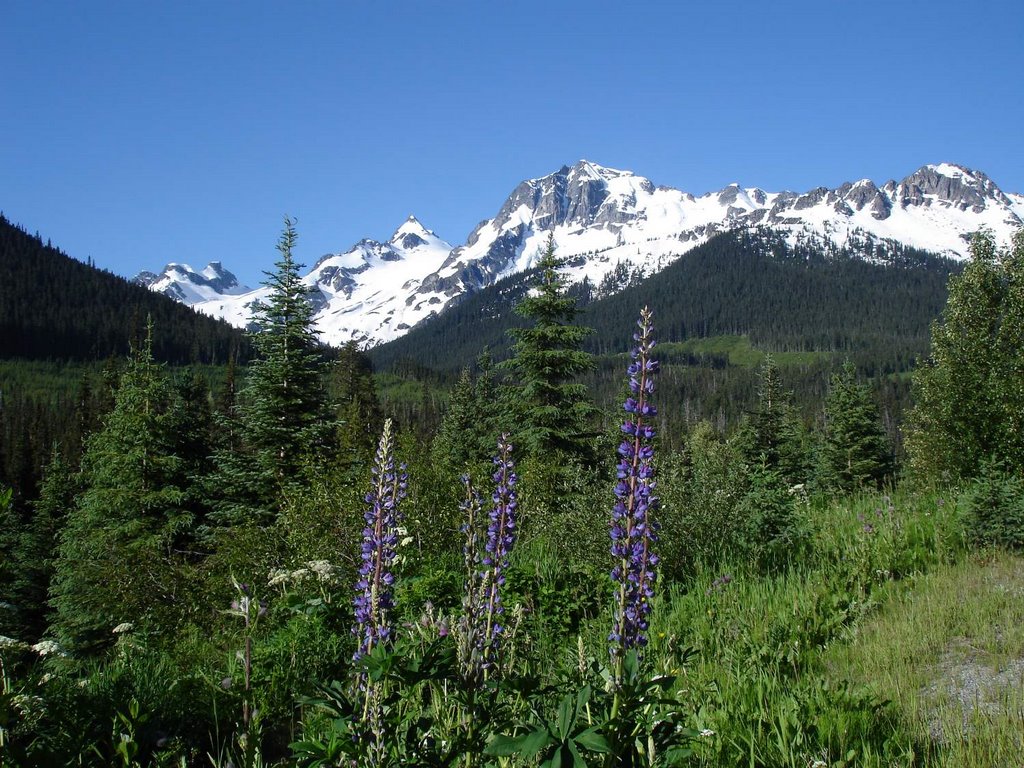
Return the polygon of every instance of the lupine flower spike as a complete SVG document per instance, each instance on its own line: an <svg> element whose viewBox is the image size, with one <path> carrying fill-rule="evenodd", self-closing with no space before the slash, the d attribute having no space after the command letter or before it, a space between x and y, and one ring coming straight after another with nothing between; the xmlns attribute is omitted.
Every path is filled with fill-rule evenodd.
<svg viewBox="0 0 1024 768"><path fill-rule="evenodd" d="M404 464L396 473L393 452L392 422L389 418L385 423L374 462L372 488L365 498L368 508L364 515L365 523L361 552L361 563L354 602L356 625L353 630L360 640L354 658L358 659L370 652L375 645L391 640L390 615L394 605L393 597L394 567L398 547L399 505L406 495L407 479Z"/></svg>
<svg viewBox="0 0 1024 768"><path fill-rule="evenodd" d="M653 517L659 501L654 495L655 486L652 442L655 434L653 422L657 412L649 400L654 390L654 377L659 364L651 358L653 339L652 312L646 307L641 311L628 373L630 394L623 405L627 416L621 428L624 438L618 449L620 459L617 470L616 498L611 517L611 552L615 561L611 576L618 586L610 643L611 656L618 662L627 650L645 646L658 560L653 550L657 539L657 524Z"/></svg>
<svg viewBox="0 0 1024 768"><path fill-rule="evenodd" d="M463 599L463 610L460 622L458 653L464 676L469 682L475 680L481 670L481 655L483 647L483 626L484 621L482 601L484 596L485 576L482 566L481 528L482 502L480 495L473 486L469 474L464 474L462 478L465 494L461 507L465 521L461 529L464 535L465 591Z"/></svg>
<svg viewBox="0 0 1024 768"><path fill-rule="evenodd" d="M510 554L516 538L516 516L517 500L515 488L517 479L512 458L512 448L507 435L502 434L498 441L498 455L493 459L496 469L493 475L495 487L492 498L493 504L489 514L489 523L484 555L482 562L486 572L483 602L486 614L485 632L482 641L486 644L485 665L493 664L500 647L500 641L505 629L500 617L504 611L501 600L501 589L504 584Z"/></svg>

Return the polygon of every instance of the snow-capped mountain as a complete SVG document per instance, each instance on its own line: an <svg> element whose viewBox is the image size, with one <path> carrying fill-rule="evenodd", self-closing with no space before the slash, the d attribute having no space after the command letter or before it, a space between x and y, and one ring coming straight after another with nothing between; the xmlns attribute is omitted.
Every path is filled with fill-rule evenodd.
<svg viewBox="0 0 1024 768"><path fill-rule="evenodd" d="M419 291L423 279L437 270L452 251L452 246L424 227L414 216L410 216L385 243L365 238L344 253L324 255L302 280L310 289L320 336L326 343L339 345L349 340L374 341L394 338L430 314L440 310L444 301L430 292L423 294ZM173 297L199 295L196 299L179 298L201 312L224 319L234 325L245 328L251 315L251 303L266 296L266 287L250 291L199 294L191 283L183 286L179 294L175 278L181 268L173 265L154 281L149 273L143 273L135 279Z"/></svg>
<svg viewBox="0 0 1024 768"><path fill-rule="evenodd" d="M364 239L345 253L323 256L304 279L313 290L319 331L326 342L337 344L352 338L371 343L391 340L457 298L533 265L552 234L559 255L568 259L567 275L574 281L586 279L615 288L614 275L648 276L719 232L739 227L766 226L783 232L791 241L812 241L827 249L892 240L954 258L965 258L970 235L984 226L1003 243L1024 223L1024 195L1006 195L985 174L952 164L926 165L901 181L890 181L879 187L866 179L831 189L822 186L805 193L769 192L736 184L699 197L673 188L656 186L646 178L583 160L547 176L519 183L494 218L483 221L462 245L454 248L410 217L386 243ZM197 283L195 273L173 264L160 276L143 273L136 280L239 326L247 323L249 303L263 293L262 289L248 293L218 290L213 279ZM229 276L218 263L209 269Z"/></svg>
<svg viewBox="0 0 1024 768"><path fill-rule="evenodd" d="M145 270L134 277L134 281L186 304L193 305L222 296L243 295L252 291L249 287L240 284L234 274L224 268L220 261L209 262L203 270L197 272L190 266L186 264L171 263L165 266L160 275Z"/></svg>

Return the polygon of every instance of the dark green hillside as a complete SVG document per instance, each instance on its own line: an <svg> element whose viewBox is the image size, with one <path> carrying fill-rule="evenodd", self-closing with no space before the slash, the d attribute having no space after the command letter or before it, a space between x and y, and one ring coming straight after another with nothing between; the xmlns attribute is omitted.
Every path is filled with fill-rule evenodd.
<svg viewBox="0 0 1024 768"><path fill-rule="evenodd" d="M928 349L930 323L939 315L946 299L948 277L959 270L958 263L894 243L870 252L870 261L847 249L826 256L812 246L791 246L771 230L747 230L725 233L695 249L651 279L589 306L583 320L594 329L595 352L618 352L630 346L629 322L637 307L646 304L654 308L662 338L675 341L726 335L747 335L756 346L780 352L832 351L858 358L867 368L872 363L884 372L907 370L915 357Z"/></svg>
<svg viewBox="0 0 1024 768"><path fill-rule="evenodd" d="M655 310L660 336L667 341L745 334L759 347L776 351L835 351L852 356L868 371L893 372L908 369L914 357L927 349L929 325L944 305L948 275L958 270L957 263L898 245L873 246L869 261L848 250L826 255L810 246L791 247L769 229L723 233L695 249L652 278L613 296L589 303L590 286L576 286L584 308L578 321L596 330L589 340L590 351L601 354L625 351L630 346L630 327L638 307L648 304ZM405 360L438 369L457 369L472 362L484 346L490 346L497 359L508 349L507 329L520 320L511 310L524 291L531 274L515 275L469 297L439 317L422 324L402 338L370 351L377 368L386 370Z"/></svg>
<svg viewBox="0 0 1024 768"><path fill-rule="evenodd" d="M131 340L139 337L148 316L154 322L154 354L158 360L174 363L225 363L229 357L247 358L248 344L242 332L222 322L203 316L172 300L105 271L83 264L11 223L0 214L0 358L60 360L95 360L127 354Z"/></svg>

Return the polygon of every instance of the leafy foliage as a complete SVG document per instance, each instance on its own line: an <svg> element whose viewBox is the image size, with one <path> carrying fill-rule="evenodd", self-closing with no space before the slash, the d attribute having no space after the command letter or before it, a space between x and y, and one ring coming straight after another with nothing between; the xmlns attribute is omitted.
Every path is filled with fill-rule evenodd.
<svg viewBox="0 0 1024 768"><path fill-rule="evenodd" d="M933 480L957 481L977 476L987 461L1003 461L1010 472L1024 472L1024 277L1024 232L1018 232L1010 249L999 253L991 234L977 234L971 245L971 260L963 274L950 280L949 298L941 320L933 326L930 357L914 374L915 406L911 414L907 446L913 468L922 475Z"/></svg>

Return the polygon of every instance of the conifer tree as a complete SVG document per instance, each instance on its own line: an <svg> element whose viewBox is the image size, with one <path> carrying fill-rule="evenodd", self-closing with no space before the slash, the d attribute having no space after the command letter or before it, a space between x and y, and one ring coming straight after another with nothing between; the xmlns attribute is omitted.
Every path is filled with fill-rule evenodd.
<svg viewBox="0 0 1024 768"><path fill-rule="evenodd" d="M8 636L17 634L18 629L17 604L12 586L17 573L14 556L20 531L19 521L13 511L11 502L13 497L12 489L0 485L0 633Z"/></svg>
<svg viewBox="0 0 1024 768"><path fill-rule="evenodd" d="M848 359L840 373L832 376L825 408L825 434L821 457L822 480L825 485L846 491L869 486L878 487L892 471L891 449L881 423L878 409L867 386L857 382L855 366Z"/></svg>
<svg viewBox="0 0 1024 768"><path fill-rule="evenodd" d="M546 248L538 263L539 279L533 292L522 299L516 308L517 313L531 321L530 327L513 329L509 332L515 340L512 357L506 364L518 375L520 385L513 404L520 417L517 440L532 456L591 458L592 450L587 443L586 422L594 410L585 386L575 381L576 377L593 368L592 356L580 347L592 329L572 324L578 312L576 300L566 295L566 282L559 272L564 262L555 256L553 236L549 236Z"/></svg>
<svg viewBox="0 0 1024 768"><path fill-rule="evenodd" d="M15 573L10 583L11 595L10 601L17 613L17 637L33 640L40 638L46 627L47 597L52 577L60 531L79 490L78 475L61 453L59 446L54 444L51 458L44 471L39 498L31 504L32 513L20 532L17 546L12 558Z"/></svg>
<svg viewBox="0 0 1024 768"><path fill-rule="evenodd" d="M218 451L212 486L219 497L213 517L217 525L228 526L244 522L259 524L272 522L287 490L299 482L304 471L324 458L331 443L333 421L329 412L324 380L327 366L319 350L314 328L313 307L292 253L297 237L293 220L286 218L284 230L276 247L280 254L273 273L267 273L268 298L255 305L250 334L256 356L250 366L247 382L238 399L238 449Z"/></svg>
<svg viewBox="0 0 1024 768"><path fill-rule="evenodd" d="M750 413L740 438L740 446L748 463L774 473L790 484L804 482L808 473L808 454L806 433L791 405L792 396L784 390L779 369L773 357L767 354L758 372L758 395L757 408Z"/></svg>
<svg viewBox="0 0 1024 768"><path fill-rule="evenodd" d="M451 395L439 429L432 443L431 453L436 463L456 472L464 472L467 466L477 461L478 457L471 437L473 433L476 400L471 370L467 367L462 370L458 381Z"/></svg>
<svg viewBox="0 0 1024 768"><path fill-rule="evenodd" d="M913 385L915 405L908 419L907 449L913 468L924 476L941 482L975 478L988 461L1002 462L1011 473L1024 473L1024 229L1015 234L1011 248L1000 252L991 234L979 233L971 243L971 259L963 273L950 279L948 300L940 322L933 324L930 357L914 372Z"/></svg>
<svg viewBox="0 0 1024 768"><path fill-rule="evenodd" d="M503 406L500 387L495 366L489 348L485 349L477 358L473 389L474 409L475 417L471 431L466 438L473 443L476 458L481 462L493 463L492 456L496 439L503 434L512 434L513 428L509 414Z"/></svg>
<svg viewBox="0 0 1024 768"><path fill-rule="evenodd" d="M356 465L367 463L375 448L376 441L382 427L383 417L374 379L372 363L355 341L349 341L341 349L332 371L332 399L337 405L338 422L337 427L338 452L343 464Z"/></svg>
<svg viewBox="0 0 1024 768"><path fill-rule="evenodd" d="M51 591L51 604L56 609L54 631L65 643L84 651L112 641L111 630L122 622L160 621L159 616L173 604L177 592L179 556L173 543L193 522L184 507L186 492L181 460L176 454L175 420L170 416L172 394L162 368L153 361L150 332L140 349L133 353L115 394L113 410L105 417L102 428L88 438L82 461L82 491L61 532Z"/></svg>

